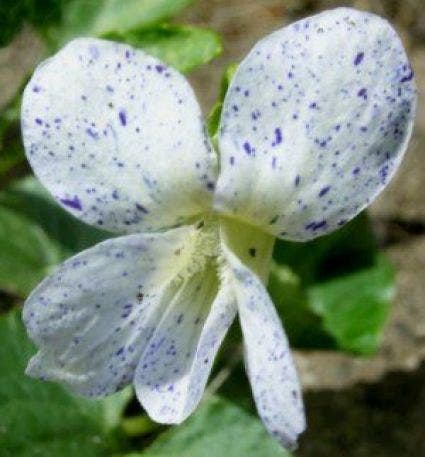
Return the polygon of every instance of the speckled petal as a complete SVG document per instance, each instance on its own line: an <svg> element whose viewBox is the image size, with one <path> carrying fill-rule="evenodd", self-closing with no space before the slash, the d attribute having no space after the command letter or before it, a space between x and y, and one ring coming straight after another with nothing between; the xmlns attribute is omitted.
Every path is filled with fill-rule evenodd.
<svg viewBox="0 0 425 457"><path fill-rule="evenodd" d="M216 157L206 135L199 106L187 80L175 70L143 52L125 45L101 40L82 38L71 42L54 56L39 66L25 89L22 108L22 130L27 157L37 176L63 207L85 222L114 231L126 233L141 231L147 232L177 225L210 206L216 178Z"/></svg>
<svg viewBox="0 0 425 457"><path fill-rule="evenodd" d="M228 249L224 245L223 250L233 276L233 285L238 304L238 310L244 341L246 367L258 412L269 433L273 436L285 447L289 449L295 448L298 436L305 428L305 417L299 381L285 334L273 304L261 280Z"/></svg>
<svg viewBox="0 0 425 457"><path fill-rule="evenodd" d="M221 169L214 206L217 210L251 222L277 236L292 240L306 240L332 231L356 215L382 191L400 164L412 130L416 99L413 72L400 40L393 28L384 20L374 15L347 8L338 8L299 21L272 34L259 42L238 68L225 99L219 135L219 145L221 153Z"/></svg>
<svg viewBox="0 0 425 457"><path fill-rule="evenodd" d="M136 392L140 402L154 421L165 423L179 423L188 417L198 404L202 396L215 356L224 337L236 314L236 304L233 295L229 289L226 280L219 285L215 266L209 266L202 272L196 274L187 280L165 314L146 350L136 370L135 382Z"/></svg>
<svg viewBox="0 0 425 457"><path fill-rule="evenodd" d="M67 260L54 274L43 281L30 296L24 305L23 318L29 334L40 350L30 361L27 371L31 376L63 382L74 392L87 396L101 396L109 394L132 382L136 366L163 313L178 290L175 278L184 266L184 259L173 255L174 251L189 240L195 228L183 227L162 234L146 235L130 235L105 241Z"/></svg>

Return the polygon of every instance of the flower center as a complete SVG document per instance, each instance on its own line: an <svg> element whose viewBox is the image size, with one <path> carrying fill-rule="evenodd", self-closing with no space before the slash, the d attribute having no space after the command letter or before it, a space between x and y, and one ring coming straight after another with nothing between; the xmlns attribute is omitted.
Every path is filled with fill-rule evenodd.
<svg viewBox="0 0 425 457"><path fill-rule="evenodd" d="M194 229L186 243L175 250L174 254L182 259L184 267L180 271L176 277L180 279L187 279L197 272L202 271L211 261L216 262L220 252L219 235L219 219L215 216L208 215L199 219L194 225Z"/></svg>

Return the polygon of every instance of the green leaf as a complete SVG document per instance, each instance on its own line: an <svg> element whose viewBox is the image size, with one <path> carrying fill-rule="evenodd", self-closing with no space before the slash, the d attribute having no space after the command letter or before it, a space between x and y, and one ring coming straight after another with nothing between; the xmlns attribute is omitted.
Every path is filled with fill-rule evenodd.
<svg viewBox="0 0 425 457"><path fill-rule="evenodd" d="M260 456L277 457L289 457L290 455L281 448L277 442L268 435L259 419L227 401L219 398L213 397L199 407L197 411L183 424L172 428L161 435L148 450L141 454L146 457L214 457L222 455L228 457L256 457Z"/></svg>
<svg viewBox="0 0 425 457"><path fill-rule="evenodd" d="M50 30L48 34L57 47L74 37L83 35L102 37L112 33L122 34L131 30L139 30L151 27L170 18L194 1L192 0L101 0L96 1L78 0L73 0L64 8L62 16L62 24L55 29Z"/></svg>
<svg viewBox="0 0 425 457"><path fill-rule="evenodd" d="M2 260L0 264L0 288L24 298L55 266L65 259L114 235L104 231L99 230L81 222L61 208L35 178L28 177L16 181L7 189L0 192L0 248L2 252Z"/></svg>
<svg viewBox="0 0 425 457"><path fill-rule="evenodd" d="M101 401L87 400L70 395L58 385L34 380L24 375L25 367L34 350L26 335L18 313L14 312L0 318L0 371L2 375L0 386L0 447L2 457L31 457L35 456L52 457L68 457L76 455L80 457L103 457L117 450L120 438L114 429L128 399L128 390Z"/></svg>
<svg viewBox="0 0 425 457"><path fill-rule="evenodd" d="M59 20L61 16L62 8L63 4L70 2L72 0L1 0L0 5L0 47L4 46L9 43L13 36L19 32L24 22L28 22L37 26L41 26L45 27L50 24Z"/></svg>
<svg viewBox="0 0 425 457"><path fill-rule="evenodd" d="M272 268L269 285L269 292L285 325L291 344L297 347L326 348L337 348L366 355L377 351L390 305L391 295L394 288L394 277L388 264L378 250L368 217L364 212L340 230L331 234L306 243L294 243L283 241L277 241L274 252L275 263Z"/></svg>
<svg viewBox="0 0 425 457"><path fill-rule="evenodd" d="M210 30L191 26L183 26L164 24L148 30L140 30L134 31L121 35L113 35L109 37L118 41L124 41L135 47L142 48L148 53L160 59L183 72L187 72L200 65L210 61L222 52L222 47L221 40L218 34Z"/></svg>
<svg viewBox="0 0 425 457"><path fill-rule="evenodd" d="M21 140L20 123L20 113L21 97L19 90L16 96L0 114L0 178L17 165L24 162L25 157Z"/></svg>
<svg viewBox="0 0 425 457"><path fill-rule="evenodd" d="M70 256L97 243L113 236L112 234L92 227L80 221L61 208L34 177L28 177L23 179L13 182L11 186L4 191L0 192L0 207L5 207L11 209L32 221L32 223L39 225L49 238L60 247L61 255L61 260Z"/></svg>
<svg viewBox="0 0 425 457"><path fill-rule="evenodd" d="M374 264L377 252L377 247L375 239L367 213L363 212L342 228L330 234L308 242L299 243L277 240L273 254L275 261L279 264L289 266L302 280L303 284L311 284L369 267Z"/></svg>
<svg viewBox="0 0 425 457"><path fill-rule="evenodd" d="M233 63L228 66L224 72L221 79L220 89L219 96L218 100L213 107L208 116L207 125L208 132L215 142L217 141L216 137L220 121L223 104L224 99L231 81L237 69L238 64Z"/></svg>
<svg viewBox="0 0 425 457"><path fill-rule="evenodd" d="M0 288L11 293L22 296L26 296L39 281L47 274L51 267L57 263L60 258L59 249L56 243L51 241L41 227L22 215L5 208L0 207L0 250L1 254L0 271Z"/></svg>
<svg viewBox="0 0 425 457"><path fill-rule="evenodd" d="M268 285L268 291L278 312L282 319L284 327L292 347L305 348L326 349L335 348L336 344L335 340L329 335L323 327L320 317L312 310L307 291L300 278L287 266L274 263L271 269Z"/></svg>
<svg viewBox="0 0 425 457"><path fill-rule="evenodd" d="M380 256L376 264L370 268L312 286L308 291L308 295L312 310L323 318L323 326L335 339L340 347L346 350L368 355L374 353L379 346L383 327L386 321L390 307L390 303L394 293L394 273L393 269L384 256Z"/></svg>

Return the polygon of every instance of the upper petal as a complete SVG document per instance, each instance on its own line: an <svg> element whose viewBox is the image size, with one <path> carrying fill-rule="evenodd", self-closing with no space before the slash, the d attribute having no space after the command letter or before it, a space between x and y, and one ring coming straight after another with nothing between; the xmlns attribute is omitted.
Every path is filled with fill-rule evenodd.
<svg viewBox="0 0 425 457"><path fill-rule="evenodd" d="M164 423L180 423L195 409L201 398L216 354L224 337L236 314L236 305L234 296L225 278L219 283L215 261L202 271L187 279L166 311L140 361L135 374L135 387L138 398L153 420Z"/></svg>
<svg viewBox="0 0 425 457"><path fill-rule="evenodd" d="M86 222L111 230L125 232L154 230L175 225L205 209L209 205L216 177L216 158L206 135L199 106L189 85L183 76L157 59L123 44L85 38L72 41L53 57L41 64L36 70L24 93L22 108L22 124L24 143L28 158L36 174L63 207Z"/></svg>
<svg viewBox="0 0 425 457"><path fill-rule="evenodd" d="M282 238L304 240L329 232L351 219L376 197L389 181L403 157L412 129L416 98L412 70L400 40L393 28L384 20L374 15L347 8L339 8L299 21L272 34L259 42L238 68L225 99L219 135L221 155L221 172L217 186L215 205L217 210L251 222Z"/></svg>
<svg viewBox="0 0 425 457"><path fill-rule="evenodd" d="M146 235L131 235L105 241L71 258L61 265L57 271L38 286L25 303L23 314L28 333L40 350L29 363L28 371L32 376L64 382L74 392L89 396L108 395L132 381L134 372L140 358L170 302L179 289L179 284L173 280L185 266L186 257L175 255L175 251L187 245L195 231L194 227L181 227L162 234Z"/></svg>

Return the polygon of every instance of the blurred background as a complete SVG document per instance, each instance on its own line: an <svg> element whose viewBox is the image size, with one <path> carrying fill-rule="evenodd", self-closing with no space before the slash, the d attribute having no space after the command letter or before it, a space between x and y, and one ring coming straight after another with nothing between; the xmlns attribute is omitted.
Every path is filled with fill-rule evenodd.
<svg viewBox="0 0 425 457"><path fill-rule="evenodd" d="M20 93L36 64L56 51L74 35L97 36L123 41L144 49L186 73L200 99L205 116L219 108L234 64L238 63L261 37L299 18L336 6L354 6L386 17L399 31L415 70L419 96L415 131L406 157L395 179L368 211L336 233L306 244L280 242L276 245L269 290L288 331L303 385L309 426L293 456L306 457L425 456L425 182L425 101L425 0L362 0L350 1L316 0L117 0L90 1L74 0L0 0L0 456L167 456L178 457L289 456L266 435L255 413L242 363L239 328L235 324L218 357L205 400L194 416L181 426L168 428L151 422L128 390L101 402L73 398L60 387L24 378L23 370L34 349L26 337L18 314L21 304L32 288L62 260L111 235L81 224L59 208L32 177L24 157L19 130ZM214 115L209 117L209 130L214 133Z"/></svg>

